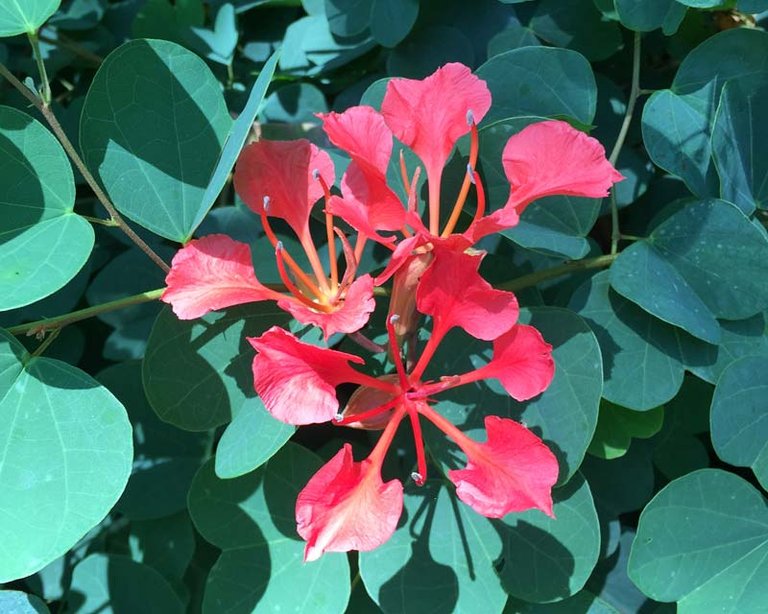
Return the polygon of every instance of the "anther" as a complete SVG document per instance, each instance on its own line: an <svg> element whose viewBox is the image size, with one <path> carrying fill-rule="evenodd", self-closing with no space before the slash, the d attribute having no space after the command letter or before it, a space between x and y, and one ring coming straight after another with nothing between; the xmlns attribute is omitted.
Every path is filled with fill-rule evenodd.
<svg viewBox="0 0 768 614"><path fill-rule="evenodd" d="M275 246L276 253L277 252L281 252L283 249L283 245L282 241L278 241Z"/></svg>
<svg viewBox="0 0 768 614"><path fill-rule="evenodd" d="M263 208L265 212L269 210L270 200L271 200L269 196L265 195L263 198Z"/></svg>
<svg viewBox="0 0 768 614"><path fill-rule="evenodd" d="M320 173L319 169L313 169L312 173L313 179L317 181L320 177Z"/></svg>
<svg viewBox="0 0 768 614"><path fill-rule="evenodd" d="M336 422L340 422L342 421L344 417L342 413L337 413L334 417L334 421Z"/></svg>
<svg viewBox="0 0 768 614"><path fill-rule="evenodd" d="M400 320L400 316L397 314L392 314L389 318L389 322L390 324L394 324L398 322Z"/></svg>
<svg viewBox="0 0 768 614"><path fill-rule="evenodd" d="M471 183L474 185L476 183L474 171L470 164L467 164L467 173Z"/></svg>
<svg viewBox="0 0 768 614"><path fill-rule="evenodd" d="M468 125L471 126L475 123L474 116L474 115L471 109L468 109L466 115L466 120Z"/></svg>
<svg viewBox="0 0 768 614"><path fill-rule="evenodd" d="M410 477L418 486L422 486L424 483L424 478L420 473L416 472L412 472Z"/></svg>

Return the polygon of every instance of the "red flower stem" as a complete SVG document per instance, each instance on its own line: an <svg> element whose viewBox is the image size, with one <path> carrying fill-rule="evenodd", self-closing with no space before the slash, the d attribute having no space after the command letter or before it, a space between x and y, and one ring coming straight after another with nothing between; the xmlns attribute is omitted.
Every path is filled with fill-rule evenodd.
<svg viewBox="0 0 768 614"><path fill-rule="evenodd" d="M335 239L333 220L333 215L328 212L329 203L331 196L329 188L324 179L318 173L317 178L323 188L326 211L325 215L327 239L329 252L329 263L331 275L331 284L335 292L338 287L338 268Z"/></svg>
<svg viewBox="0 0 768 614"><path fill-rule="evenodd" d="M439 326L435 325L431 335L410 376L410 381L415 382L420 380L430 361L438 347L440 342L447 331L442 331Z"/></svg>
<svg viewBox="0 0 768 614"><path fill-rule="evenodd" d="M381 467L384 457L390 446L399 425L406 411L404 406L400 406L394 413L387 424L379 440L368 458L374 466Z"/></svg>
<svg viewBox="0 0 768 614"><path fill-rule="evenodd" d="M479 449L479 444L468 437L452 423L435 411L427 404L419 404L418 412L429 420L444 433L451 438L468 457L478 454Z"/></svg>
<svg viewBox="0 0 768 614"><path fill-rule="evenodd" d="M275 252L278 271L283 282L290 293L299 301L314 310L329 313L334 309L328 305L313 301L304 295L293 283L288 275L284 265L283 250L282 243L278 242Z"/></svg>
<svg viewBox="0 0 768 614"><path fill-rule="evenodd" d="M377 415L393 408L401 400L399 396L390 401L373 409L363 412L345 417L340 420L334 420L333 423L336 426L342 426L353 423L358 422Z"/></svg>
<svg viewBox="0 0 768 614"><path fill-rule="evenodd" d="M479 141L478 132L476 124L472 122L470 130L470 153L468 166L471 171L468 171L465 177L450 217L440 237L446 237L450 235L455 228L466 200L472 182L472 174L476 167L479 149Z"/></svg>
<svg viewBox="0 0 768 614"><path fill-rule="evenodd" d="M281 251L285 261L300 281L319 299L323 296L319 288L299 266L283 246ZM274 248L277 250L277 246L280 242L274 233L268 220L268 217L263 210L260 215L263 228L268 239Z"/></svg>
<svg viewBox="0 0 768 614"><path fill-rule="evenodd" d="M401 388L403 392L407 391L410 387L405 369L402 361L401 350L397 342L397 337L394 328L394 323L399 319L399 315L394 314L387 318L386 326L391 352L398 376Z"/></svg>
<svg viewBox="0 0 768 614"><path fill-rule="evenodd" d="M408 174L404 158L403 149L400 149L399 156L400 170L404 188L406 193L409 193L411 189L411 182L409 181ZM415 183L415 176L414 181Z"/></svg>
<svg viewBox="0 0 768 614"><path fill-rule="evenodd" d="M414 480L418 486L422 486L425 482L427 477L427 469L423 438L418 411L414 404L408 402L407 409L413 432L415 449L416 449L418 473L418 478L414 476Z"/></svg>

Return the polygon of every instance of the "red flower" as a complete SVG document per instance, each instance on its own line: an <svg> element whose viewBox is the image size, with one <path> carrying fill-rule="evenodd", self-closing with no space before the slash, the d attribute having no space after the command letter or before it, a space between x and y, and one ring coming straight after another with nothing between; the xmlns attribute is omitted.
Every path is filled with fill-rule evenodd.
<svg viewBox="0 0 768 614"><path fill-rule="evenodd" d="M249 246L222 235L211 235L190 242L175 255L162 300L170 304L180 319L197 318L210 311L253 301L274 300L300 322L320 326L327 338L334 334L355 332L364 326L375 307L373 296L373 280L369 274L356 278L358 256L340 232L346 264L343 276L340 280L335 244L337 230L330 215L326 215L330 275L326 274L309 231L309 215L312 207L321 196L328 202L331 197L328 187L334 180L333 164L327 154L305 140L285 142L260 141L245 147L234 176L236 189L248 206L260 215L267 236L275 248L276 264L287 294L265 286L256 279ZM270 225L269 217L277 217L286 221L298 238L310 265L310 273L302 269L277 238ZM360 252L363 244L358 240Z"/></svg>
<svg viewBox="0 0 768 614"><path fill-rule="evenodd" d="M490 416L486 418L487 443L475 442L428 405L432 397L450 388L495 376L515 398L529 398L545 390L554 375L551 347L530 326L514 325L518 307L513 295L476 284L472 277L466 292L441 297L432 277L425 275L417 290L418 302L433 316L433 333L409 374L405 369L396 340L393 318L386 325L397 374L374 378L357 371L351 363L361 364L362 360L352 355L303 344L288 333L274 328L252 342L258 353L254 360L254 383L268 411L281 420L287 416L292 424L315 422L333 417L335 424L385 429L369 459L354 463L348 445L317 473L298 497L297 520L300 535L307 540L306 560L317 558L322 552L373 548L387 540L396 526L402 504L402 486L396 481L383 484L380 476L381 464L399 423L407 415L414 431L418 470L411 475L418 485L425 483L427 466L420 421L423 416L454 440L467 456L467 468L449 472L449 477L456 485L459 498L480 513L493 518L534 507L552 515L551 489L557 479L558 463L551 451L531 432L511 420ZM422 376L443 335L455 325L488 338L496 336L492 361L468 373L445 376L437 381L422 381ZM453 253L446 259L437 261L435 276L443 265L455 267L459 280L477 269L480 257ZM361 385L340 414L334 388L344 382ZM496 316L513 328L497 335L492 321Z"/></svg>

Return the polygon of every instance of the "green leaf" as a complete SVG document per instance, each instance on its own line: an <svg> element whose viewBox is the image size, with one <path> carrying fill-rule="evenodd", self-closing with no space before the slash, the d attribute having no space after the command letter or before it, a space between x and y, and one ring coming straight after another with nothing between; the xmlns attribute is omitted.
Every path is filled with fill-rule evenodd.
<svg viewBox="0 0 768 614"><path fill-rule="evenodd" d="M707 611L728 613L759 612L765 607L765 587L768 583L768 508L764 497L750 484L738 476L716 469L704 469L690 474L672 482L654 497L642 513L629 561L629 577L644 593L659 601L677 601L679 614L692 614Z"/></svg>
<svg viewBox="0 0 768 614"><path fill-rule="evenodd" d="M458 612L499 612L507 598L494 569L494 564L501 553L501 540L491 521L475 512L456 498L452 488L446 488L444 482L433 480L420 489L412 485L407 488L404 500L404 515L406 519L385 544L369 552L361 552L359 556L360 573L368 593L385 613Z"/></svg>
<svg viewBox="0 0 768 614"><path fill-rule="evenodd" d="M311 476L320 466L320 459L300 446L289 444L258 470L246 476L229 480L221 480L215 476L213 462L209 462L201 468L190 490L189 507L193 522L204 538L224 551L211 572L206 586L203 612L212 614L224 611L231 612L274 611L278 609L318 612L343 612L349 599L350 589L349 567L346 554L326 553L319 561L307 564L303 563L304 542L297 536L294 517L296 496Z"/></svg>
<svg viewBox="0 0 768 614"><path fill-rule="evenodd" d="M751 467L762 487L768 491L768 404L768 373L765 368L768 363L768 352L761 355L743 357L730 364L723 372L717 383L711 407L711 420L712 442L716 453L723 461L739 467Z"/></svg>
<svg viewBox="0 0 768 614"><path fill-rule="evenodd" d="M193 41L193 47L199 50L203 56L212 61L217 62L226 66L231 64L238 41L239 36L237 26L235 10L232 4L226 3L221 6L216 14L213 29L193 27L191 33L187 35L187 40Z"/></svg>
<svg viewBox="0 0 768 614"><path fill-rule="evenodd" d="M316 113L327 113L328 109L324 94L314 85L306 83L292 83L273 92L266 100L262 113L265 121L299 124L306 122L317 123Z"/></svg>
<svg viewBox="0 0 768 614"><path fill-rule="evenodd" d="M77 565L74 571L69 595L70 605L77 595L78 611L107 614L123 612L142 612L148 614L183 614L184 605L168 582L154 569L123 556L100 554L92 554Z"/></svg>
<svg viewBox="0 0 768 614"><path fill-rule="evenodd" d="M0 37L14 36L20 34L33 34L60 6L62 0L3 0L0 4Z"/></svg>
<svg viewBox="0 0 768 614"><path fill-rule="evenodd" d="M49 609L39 597L14 590L0 590L0 610L5 614L49 614Z"/></svg>
<svg viewBox="0 0 768 614"><path fill-rule="evenodd" d="M252 88L245 106L237 118L231 125L225 143L202 198L202 204L195 219L192 224L192 231L198 227L219 196L227 181L237 159L245 144L257 115L261 108L264 97L274 74L279 56L279 51L273 54L266 62Z"/></svg>
<svg viewBox="0 0 768 614"><path fill-rule="evenodd" d="M188 598L188 590L184 585L182 580L193 557L195 549L195 536L189 516L185 511L175 515L159 519L132 522L128 539L132 559L137 562L146 564L156 570L167 580L182 599Z"/></svg>
<svg viewBox="0 0 768 614"><path fill-rule="evenodd" d="M526 27L519 23L512 22L503 30L488 41L487 54L489 58L502 53L519 48L529 46L538 46L542 44L530 28Z"/></svg>
<svg viewBox="0 0 768 614"><path fill-rule="evenodd" d="M107 6L107 0L69 0L51 19L48 24L62 30L82 31L91 29L96 27L104 16Z"/></svg>
<svg viewBox="0 0 768 614"><path fill-rule="evenodd" d="M658 407L642 413L619 406L609 402L605 402L601 404L600 414L594 438L590 444L588 452L593 455L603 459L609 460L623 456L629 448L633 438L649 438L656 434L662 427L664 415L663 407Z"/></svg>
<svg viewBox="0 0 768 614"><path fill-rule="evenodd" d="M504 610L504 614L573 614L577 612L581 614L621 614L616 609L596 595L586 590L582 590L567 599L553 603L547 604L529 603L510 597Z"/></svg>
<svg viewBox="0 0 768 614"><path fill-rule="evenodd" d="M0 544L0 583L25 577L37 571L66 552L89 530L103 519L122 493L130 473L132 454L131 429L123 407L107 390L86 374L67 364L51 359L30 357L15 339L0 330L0 449L4 450L0 463Z"/></svg>
<svg viewBox="0 0 768 614"><path fill-rule="evenodd" d="M746 213L751 213L755 208L768 209L768 129L765 123L759 120L760 110L765 109L768 104L768 81L759 89L752 88L746 89L737 82L726 85L723 90L712 133L712 143L714 162L720 177L722 198L732 202L738 206Z"/></svg>
<svg viewBox="0 0 768 614"><path fill-rule="evenodd" d="M464 430L482 432L484 415L493 414L523 422L549 445L560 464L559 485L567 482L579 466L592 439L597 421L602 387L602 371L599 347L593 334L584 321L571 311L558 308L543 307L521 311L520 322L535 326L552 346L556 369L553 381L541 395L523 403L515 402L494 379L461 387L438 397L440 413ZM487 362L491 356L491 345L456 332L445 339L432 362L434 366L427 371L430 378L467 372ZM426 433L430 448L447 467L455 468L455 449L441 432L438 436L430 429Z"/></svg>
<svg viewBox="0 0 768 614"><path fill-rule="evenodd" d="M591 61L603 60L611 56L620 49L623 43L619 26L614 22L604 19L592 0L542 0L528 25L538 37L556 46L568 48L583 54Z"/></svg>
<svg viewBox="0 0 768 614"><path fill-rule="evenodd" d="M593 72L587 60L577 52L562 49L539 47L524 47L494 56L477 69L477 76L486 81L493 97L493 105L483 121L485 125L504 119L531 115L538 116L571 118L585 125L589 126L595 114L597 90Z"/></svg>
<svg viewBox="0 0 768 614"><path fill-rule="evenodd" d="M644 0L640 3L636 0L615 0L616 11L621 22L624 26L631 30L642 32L651 31L661 27L663 31L668 36L676 32L686 13L686 7L674 0Z"/></svg>
<svg viewBox="0 0 768 614"><path fill-rule="evenodd" d="M325 0L325 11L330 30L333 34L342 37L349 37L357 35L365 31L368 27L370 22L372 9L372 0Z"/></svg>
<svg viewBox="0 0 768 614"><path fill-rule="evenodd" d="M202 0L147 0L136 15L133 25L133 38L166 39L184 45L192 27L204 25L205 13Z"/></svg>
<svg viewBox="0 0 768 614"><path fill-rule="evenodd" d="M373 5L371 10L370 27L372 36L376 42L385 47L394 47L408 35L415 23L419 12L419 0L373 0Z"/></svg>
<svg viewBox="0 0 768 614"><path fill-rule="evenodd" d="M721 334L716 318L740 319L752 316L768 307L768 279L764 274L764 264L768 259L768 239L735 206L723 201L712 199L687 204L656 227L647 240L637 242L622 252L609 270L612 288L660 319L681 327L696 337L711 343L718 343Z"/></svg>
<svg viewBox="0 0 768 614"><path fill-rule="evenodd" d="M692 193L701 198L718 195L716 171L711 162L711 154L710 131L707 117L702 110L691 104L690 97L681 96L670 90L661 90L653 94L644 107L642 117L642 129L643 139L649 155L656 165L681 178Z"/></svg>
<svg viewBox="0 0 768 614"><path fill-rule="evenodd" d="M416 29L401 45L392 50L387 60L387 72L391 75L418 79L425 78L441 66L449 62L459 62L472 67L475 62L475 57L472 42L464 32L459 28L448 25L438 24Z"/></svg>
<svg viewBox="0 0 768 614"><path fill-rule="evenodd" d="M159 420L147 402L141 383L141 366L139 362L125 362L107 368L98 375L99 381L111 391L126 407L134 432L134 457L133 470L125 491L115 508L133 521L168 516L186 508L186 496L193 477L202 463L210 441L210 435L181 432L176 428Z"/></svg>
<svg viewBox="0 0 768 614"><path fill-rule="evenodd" d="M118 209L132 220L159 235L180 242L187 241L211 205L205 198L232 123L217 80L199 57L171 42L155 40L134 40L121 46L106 59L95 76L85 100L80 129L80 144L86 164L98 176Z"/></svg>
<svg viewBox="0 0 768 614"><path fill-rule="evenodd" d="M587 280L573 295L570 306L587 321L599 342L603 361L604 384L603 397L617 405L640 411L657 407L675 396L683 381L684 367L680 358L677 329L659 320L612 290L609 285L610 271L604 271Z"/></svg>
<svg viewBox="0 0 768 614"><path fill-rule="evenodd" d="M148 401L161 419L185 430L204 431L229 422L246 399L254 396L251 367L254 352L246 340L246 336L257 336L272 325L285 324L288 320L288 315L270 302L252 304L209 314L197 320L180 321L168 307L161 312L152 330L143 364L143 382Z"/></svg>
<svg viewBox="0 0 768 614"><path fill-rule="evenodd" d="M283 423L273 418L265 408L260 398L254 397L246 400L222 435L217 445L215 467L216 475L221 478L234 478L245 474L260 466L275 454L288 440L296 430L294 426Z"/></svg>
<svg viewBox="0 0 768 614"><path fill-rule="evenodd" d="M582 589L597 562L600 548L600 530L597 515L588 483L578 474L568 484L553 491L555 520L536 510L506 516L503 521L502 538L504 547L499 575L506 591L513 597L536 603L555 601L575 594Z"/></svg>
<svg viewBox="0 0 768 614"><path fill-rule="evenodd" d="M60 289L77 274L87 261L94 243L93 229L87 221L74 213L75 188L71 166L62 148L50 132L30 116L10 107L0 106L0 312L36 302Z"/></svg>
<svg viewBox="0 0 768 614"><path fill-rule="evenodd" d="M600 210L600 200L565 196L555 196L537 200L525 209L518 225L501 233L522 247L565 256L575 259L584 257L589 252L589 244L585 237L595 223ZM542 117L528 117L497 122L480 130L480 142L479 159L490 209L501 208L509 197L510 185L501 163L503 150L509 138L528 125L546 119Z"/></svg>

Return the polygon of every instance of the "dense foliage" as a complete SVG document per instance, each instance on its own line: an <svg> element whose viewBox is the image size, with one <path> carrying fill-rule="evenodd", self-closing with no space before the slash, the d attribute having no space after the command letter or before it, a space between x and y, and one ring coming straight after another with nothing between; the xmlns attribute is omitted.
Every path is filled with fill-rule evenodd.
<svg viewBox="0 0 768 614"><path fill-rule="evenodd" d="M768 5L765 0L96 0L0 0L0 509L0 612L481 612L766 612L768 604L768 131L759 113L768 106ZM339 519L339 511L363 485L365 501ZM408 96L429 89L417 105Z"/></svg>

